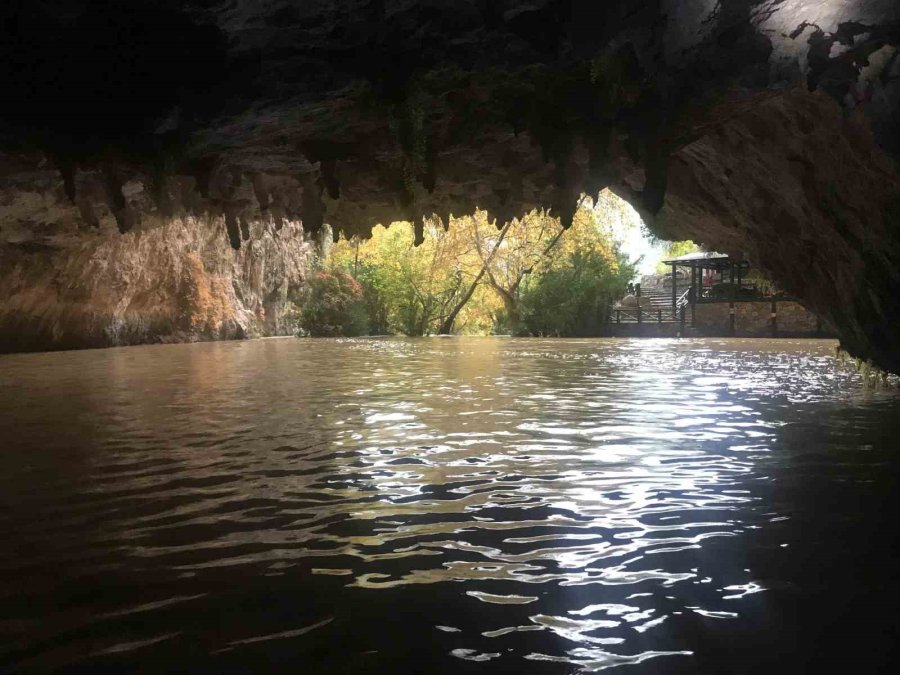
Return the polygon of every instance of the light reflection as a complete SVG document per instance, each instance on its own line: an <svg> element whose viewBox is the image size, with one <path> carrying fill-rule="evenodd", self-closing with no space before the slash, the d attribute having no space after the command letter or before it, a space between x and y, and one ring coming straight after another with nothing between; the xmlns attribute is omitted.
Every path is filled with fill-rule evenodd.
<svg viewBox="0 0 900 675"><path fill-rule="evenodd" d="M89 505L102 503L102 513L52 503L47 528L69 526L86 512L105 525L96 542L115 548L134 566L168 569L198 581L219 571L250 571L338 584L362 605L382 593L420 588L423 594L449 587L473 616L490 616L492 623L474 628L436 613L427 619L437 632L469 641L449 652L459 659L490 662L513 648L515 658L563 663L588 672L660 658L691 655L689 650L655 649L686 613L713 620L738 619L745 598L773 588L742 562L726 565L714 560L717 545L789 518L761 501L759 491L770 482L773 443L791 407L855 390L854 376L839 374L824 353L808 357L807 349L739 349L727 342L621 341L384 340L342 342L342 360L300 341L265 348L282 350L276 402L267 388L229 369L227 355L250 374L260 371L252 352L221 350L147 382L146 395L170 402L167 412L139 403L108 419L107 451L79 456L79 471L94 476L77 495ZM512 641L524 633L543 642L533 648ZM115 390L112 395L128 403L131 390ZM230 649L256 638L231 637ZM195 388L208 397L191 408Z"/></svg>
<svg viewBox="0 0 900 675"><path fill-rule="evenodd" d="M555 656L537 653L532 653L525 656L526 659L540 661L552 661L576 665L580 667L581 672L597 672L614 667L639 664L649 660L661 657L684 656L692 656L692 651L645 651L639 654L631 655L625 655L613 653L599 649L578 648L570 651L568 656Z"/></svg>

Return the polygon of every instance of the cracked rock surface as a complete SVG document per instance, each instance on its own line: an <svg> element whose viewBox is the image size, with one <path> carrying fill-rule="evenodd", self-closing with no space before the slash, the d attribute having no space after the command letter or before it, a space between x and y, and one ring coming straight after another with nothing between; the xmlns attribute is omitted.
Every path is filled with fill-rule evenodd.
<svg viewBox="0 0 900 675"><path fill-rule="evenodd" d="M566 222L580 193L609 187L633 203L662 236L693 238L761 265L832 325L852 353L900 371L900 302L897 298L900 207L900 5L894 0L308 0L68 0L52 3L11 0L1 8L0 73L6 104L0 111L0 279L19 269L19 286L0 281L6 314L26 285L48 283L48 275L21 271L76 258L85 241L127 241L173 224L210 223L235 260L261 234L300 220L309 233L329 222L336 232L365 233L373 223L486 209L501 222L536 206L551 207ZM33 320L16 309L18 334L26 337ZM284 256L294 244L279 234Z"/></svg>

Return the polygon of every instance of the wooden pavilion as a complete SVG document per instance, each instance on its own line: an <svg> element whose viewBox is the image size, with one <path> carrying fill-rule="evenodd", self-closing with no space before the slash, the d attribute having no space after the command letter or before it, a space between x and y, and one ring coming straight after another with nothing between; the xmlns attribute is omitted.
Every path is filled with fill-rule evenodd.
<svg viewBox="0 0 900 675"><path fill-rule="evenodd" d="M826 334L820 319L790 296L774 290L769 283L759 285L758 279L748 280L750 264L741 258L713 252L695 252L662 262L670 268L670 273L653 278L654 283L643 289L639 283L634 290L634 295L629 294L610 309L608 335L627 337L637 336L652 337L679 336L820 337Z"/></svg>
<svg viewBox="0 0 900 675"><path fill-rule="evenodd" d="M740 295L746 293L757 293L755 286L745 286L744 280L746 272L750 269L749 263L724 254L700 251L691 253L662 262L671 267L672 289L672 310L673 316L677 313L679 296L678 273L679 268L686 268L690 270L690 284L688 288L694 291L693 296L687 298L690 303L709 301L733 301ZM713 290L719 288L718 292Z"/></svg>

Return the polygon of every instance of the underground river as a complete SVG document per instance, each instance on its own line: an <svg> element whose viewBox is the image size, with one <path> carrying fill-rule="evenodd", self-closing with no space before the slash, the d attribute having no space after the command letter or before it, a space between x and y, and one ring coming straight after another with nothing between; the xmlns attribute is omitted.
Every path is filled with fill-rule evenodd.
<svg viewBox="0 0 900 675"><path fill-rule="evenodd" d="M835 362L832 342L777 340L522 340L493 338L335 340L282 339L0 356L0 670L385 673L569 673L624 668L625 673L751 672L828 666L864 673L889 668L898 631L897 526L893 514L900 443L900 400L895 394L865 390L855 372Z"/></svg>

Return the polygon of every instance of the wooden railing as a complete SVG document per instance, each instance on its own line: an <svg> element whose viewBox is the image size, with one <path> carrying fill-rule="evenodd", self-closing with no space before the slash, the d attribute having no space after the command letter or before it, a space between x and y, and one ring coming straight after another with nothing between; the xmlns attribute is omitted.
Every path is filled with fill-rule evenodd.
<svg viewBox="0 0 900 675"><path fill-rule="evenodd" d="M634 322L640 324L647 322L663 323L665 314L665 322L681 322L684 326L685 318L685 308L689 305L691 296L691 286L676 298L675 308L664 310L660 307L652 308L646 308L639 306L626 308L619 306L613 307L609 315L609 321L616 323L629 323Z"/></svg>
<svg viewBox="0 0 900 675"><path fill-rule="evenodd" d="M609 315L609 321L613 323L660 323L681 322L683 326L685 319L685 309L688 303L682 303L676 308L675 312L665 311L661 308L649 309L639 307L631 308L613 307Z"/></svg>
<svg viewBox="0 0 900 675"><path fill-rule="evenodd" d="M679 310L685 307L689 304L692 291L693 287L688 287L676 301L675 307L673 309L673 318L678 315Z"/></svg>

